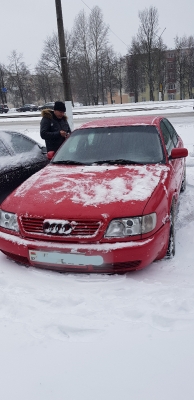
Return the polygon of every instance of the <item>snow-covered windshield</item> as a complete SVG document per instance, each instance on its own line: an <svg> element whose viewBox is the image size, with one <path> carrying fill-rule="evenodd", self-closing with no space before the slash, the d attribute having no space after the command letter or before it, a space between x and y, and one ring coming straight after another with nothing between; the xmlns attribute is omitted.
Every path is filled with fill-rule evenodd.
<svg viewBox="0 0 194 400"><path fill-rule="evenodd" d="M69 138L60 149L52 161L52 163L76 163L80 164L105 163L119 163L123 164L128 163L138 163L143 164L164 162L164 157L160 139L156 126L142 125L136 126L112 127L79 129L73 132Z"/></svg>

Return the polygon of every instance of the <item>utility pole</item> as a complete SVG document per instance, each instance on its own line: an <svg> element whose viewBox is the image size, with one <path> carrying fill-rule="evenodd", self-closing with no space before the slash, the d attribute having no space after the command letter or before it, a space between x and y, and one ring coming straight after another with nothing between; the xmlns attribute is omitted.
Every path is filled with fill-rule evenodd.
<svg viewBox="0 0 194 400"><path fill-rule="evenodd" d="M61 0L55 0L56 10L57 20L58 32L59 46L61 63L62 77L64 93L64 100L66 101L70 101L72 100L70 84L68 69L68 65L67 58L65 40L64 30L63 23L62 11Z"/></svg>

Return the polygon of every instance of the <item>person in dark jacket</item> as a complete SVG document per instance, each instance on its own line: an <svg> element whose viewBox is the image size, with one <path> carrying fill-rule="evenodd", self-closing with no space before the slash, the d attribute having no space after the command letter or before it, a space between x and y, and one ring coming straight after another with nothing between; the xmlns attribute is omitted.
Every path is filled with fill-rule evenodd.
<svg viewBox="0 0 194 400"><path fill-rule="evenodd" d="M52 151L56 152L61 145L65 141L71 130L67 121L67 118L65 114L66 108L64 103L60 101L56 101L54 105L54 110L46 109L42 110L41 114L42 118L40 125L40 134L41 138L45 140L46 148L47 148L47 152Z"/></svg>

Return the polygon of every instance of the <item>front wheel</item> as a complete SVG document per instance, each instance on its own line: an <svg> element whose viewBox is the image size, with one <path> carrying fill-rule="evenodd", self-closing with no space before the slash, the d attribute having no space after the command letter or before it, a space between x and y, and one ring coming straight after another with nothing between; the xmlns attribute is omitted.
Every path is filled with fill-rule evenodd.
<svg viewBox="0 0 194 400"><path fill-rule="evenodd" d="M174 200L173 200L170 213L170 224L169 237L168 250L167 248L166 258L170 259L171 258L175 255L175 205Z"/></svg>

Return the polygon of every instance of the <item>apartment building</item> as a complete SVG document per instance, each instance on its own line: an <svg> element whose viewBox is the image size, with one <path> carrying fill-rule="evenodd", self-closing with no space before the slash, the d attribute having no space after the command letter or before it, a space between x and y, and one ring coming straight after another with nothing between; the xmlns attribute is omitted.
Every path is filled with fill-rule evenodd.
<svg viewBox="0 0 194 400"><path fill-rule="evenodd" d="M178 77L178 66L176 54L176 50L167 50L165 53L166 58L165 67L165 71L163 71L165 78L162 83L158 85L159 87L155 88L154 93L154 101L163 101L174 100L187 99L191 97L194 98L194 78L190 96L188 92L186 85L181 89ZM149 87L147 83L144 75L142 73L138 90L138 102L150 101ZM127 94L123 89L122 94L116 92L113 96L113 103L118 104L122 103L135 102L135 95L132 91ZM188 49L181 50L183 55L187 53ZM111 103L109 94L107 98L109 104Z"/></svg>

